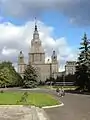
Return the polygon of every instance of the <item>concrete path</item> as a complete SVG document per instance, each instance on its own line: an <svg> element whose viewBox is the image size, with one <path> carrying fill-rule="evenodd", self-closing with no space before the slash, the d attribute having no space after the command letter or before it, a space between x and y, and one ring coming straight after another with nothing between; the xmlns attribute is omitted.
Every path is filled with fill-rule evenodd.
<svg viewBox="0 0 90 120"><path fill-rule="evenodd" d="M90 96L88 95L82 95L72 94L68 94L62 98L59 99L64 103L64 106L50 109L45 109L45 110L48 115L50 119L51 120L90 120Z"/></svg>
<svg viewBox="0 0 90 120"><path fill-rule="evenodd" d="M31 107L23 106L16 106L10 105L12 106L7 105L9 106L0 106L0 120L49 120L48 117L47 115L46 117L46 114L44 110L40 108L32 106Z"/></svg>

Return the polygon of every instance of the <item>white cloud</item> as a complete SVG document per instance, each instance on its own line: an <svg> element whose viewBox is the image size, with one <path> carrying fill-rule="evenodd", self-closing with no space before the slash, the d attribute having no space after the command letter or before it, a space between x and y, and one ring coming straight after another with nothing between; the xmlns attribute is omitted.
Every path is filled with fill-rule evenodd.
<svg viewBox="0 0 90 120"><path fill-rule="evenodd" d="M11 55L15 55L16 52L17 54L17 50L15 49L8 49L5 47L3 48L1 53L3 53L1 54L7 56Z"/></svg>
<svg viewBox="0 0 90 120"><path fill-rule="evenodd" d="M30 45L31 40L33 35L34 27L34 22L32 21L30 21L25 24L26 25L20 26L16 26L10 23L4 23L0 24L0 59L3 60L10 60L15 64L15 68L16 68L17 58L20 50L22 50L24 53L25 59L27 62ZM60 66L60 70L63 70L64 68L65 62L68 60L75 60L76 55L76 51L72 50L74 49L68 45L67 40L65 37L63 37L56 39L53 38L52 35L54 31L54 28L50 26L45 25L45 24L40 21L38 21L38 27L40 35L40 38L42 42L42 44L46 52L46 57L47 59L50 58L51 54L52 54L52 50L56 50L58 57L59 64Z"/></svg>

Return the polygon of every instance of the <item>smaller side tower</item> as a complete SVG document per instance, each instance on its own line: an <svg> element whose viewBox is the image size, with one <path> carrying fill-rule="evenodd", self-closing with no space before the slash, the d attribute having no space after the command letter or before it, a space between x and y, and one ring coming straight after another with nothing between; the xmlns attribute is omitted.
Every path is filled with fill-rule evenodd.
<svg viewBox="0 0 90 120"><path fill-rule="evenodd" d="M54 50L51 57L52 63L52 74L59 72L58 71L58 65L57 56L55 50Z"/></svg>
<svg viewBox="0 0 90 120"><path fill-rule="evenodd" d="M51 57L52 61L52 63L57 63L57 56L55 50L54 50Z"/></svg>
<svg viewBox="0 0 90 120"><path fill-rule="evenodd" d="M18 72L23 78L23 74L25 70L25 67L24 56L21 50L18 57Z"/></svg>

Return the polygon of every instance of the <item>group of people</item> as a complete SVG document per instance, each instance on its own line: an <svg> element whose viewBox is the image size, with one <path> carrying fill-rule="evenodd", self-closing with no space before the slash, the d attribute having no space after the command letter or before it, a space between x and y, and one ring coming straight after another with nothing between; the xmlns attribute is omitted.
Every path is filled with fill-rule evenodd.
<svg viewBox="0 0 90 120"><path fill-rule="evenodd" d="M65 92L64 89L60 88L62 89L57 88L56 90L57 94L61 97L65 96Z"/></svg>

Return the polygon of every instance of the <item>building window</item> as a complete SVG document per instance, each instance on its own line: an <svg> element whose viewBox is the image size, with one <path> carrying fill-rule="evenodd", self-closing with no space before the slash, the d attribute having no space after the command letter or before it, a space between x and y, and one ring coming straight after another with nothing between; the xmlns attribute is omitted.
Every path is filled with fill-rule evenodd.
<svg viewBox="0 0 90 120"><path fill-rule="evenodd" d="M38 54L35 54L35 60L38 61Z"/></svg>
<svg viewBox="0 0 90 120"><path fill-rule="evenodd" d="M40 61L42 61L42 54L40 54Z"/></svg>
<svg viewBox="0 0 90 120"><path fill-rule="evenodd" d="M23 58L20 58L20 63L23 63Z"/></svg>
<svg viewBox="0 0 90 120"><path fill-rule="evenodd" d="M32 56L32 62L34 62L34 53Z"/></svg>

